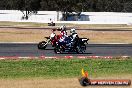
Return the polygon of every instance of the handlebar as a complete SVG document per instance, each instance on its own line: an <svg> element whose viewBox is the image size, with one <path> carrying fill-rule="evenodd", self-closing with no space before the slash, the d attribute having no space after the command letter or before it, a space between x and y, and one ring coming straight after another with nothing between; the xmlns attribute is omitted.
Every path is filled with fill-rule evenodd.
<svg viewBox="0 0 132 88"><path fill-rule="evenodd" d="M50 37L45 37L46 39L50 39Z"/></svg>

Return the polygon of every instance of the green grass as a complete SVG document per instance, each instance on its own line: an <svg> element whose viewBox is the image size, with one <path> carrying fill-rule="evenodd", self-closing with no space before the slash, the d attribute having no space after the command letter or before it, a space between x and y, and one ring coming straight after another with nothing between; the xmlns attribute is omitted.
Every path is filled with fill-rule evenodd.
<svg viewBox="0 0 132 88"><path fill-rule="evenodd" d="M0 79L7 78L33 78L37 77L50 78L62 78L77 77L81 76L81 69L83 68L89 72L89 75L95 76L99 76L118 75L128 74L132 74L132 57L131 59L121 60L111 60L97 59L99 60L85 59L86 60L82 59L83 60L76 59L64 60L66 59L56 60L51 59L49 60L1 60L0 63Z"/></svg>

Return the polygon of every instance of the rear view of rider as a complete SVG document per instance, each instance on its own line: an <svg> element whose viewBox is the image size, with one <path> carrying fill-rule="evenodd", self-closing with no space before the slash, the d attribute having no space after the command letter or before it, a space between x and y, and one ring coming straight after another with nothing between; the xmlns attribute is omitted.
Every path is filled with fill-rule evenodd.
<svg viewBox="0 0 132 88"><path fill-rule="evenodd" d="M75 45L78 40L78 38L79 38L77 33L76 32L75 28L72 28L70 31L71 44L71 46L75 46Z"/></svg>
<svg viewBox="0 0 132 88"><path fill-rule="evenodd" d="M60 34L60 38L59 42L64 44L66 41L67 35L66 26L64 25L60 27L60 31L61 29Z"/></svg>
<svg viewBox="0 0 132 88"><path fill-rule="evenodd" d="M64 25L60 27L61 32L60 30L61 36L62 37L67 37L67 35L66 26Z"/></svg>

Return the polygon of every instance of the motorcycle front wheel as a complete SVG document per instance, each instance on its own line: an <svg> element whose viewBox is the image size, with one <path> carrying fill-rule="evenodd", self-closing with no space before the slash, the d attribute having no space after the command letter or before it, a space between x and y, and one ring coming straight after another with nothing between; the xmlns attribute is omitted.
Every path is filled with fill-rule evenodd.
<svg viewBox="0 0 132 88"><path fill-rule="evenodd" d="M38 49L45 49L47 46L45 41L41 41L43 42L39 42L38 47Z"/></svg>

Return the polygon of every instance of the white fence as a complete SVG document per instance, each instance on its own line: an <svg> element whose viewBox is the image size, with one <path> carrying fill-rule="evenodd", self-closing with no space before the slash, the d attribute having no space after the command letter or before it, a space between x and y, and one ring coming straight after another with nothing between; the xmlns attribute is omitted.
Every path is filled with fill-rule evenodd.
<svg viewBox="0 0 132 88"><path fill-rule="evenodd" d="M13 10L0 10L0 21L6 21L21 22L33 22L48 23L50 20L51 18L54 22L59 23L70 23L85 24L132 24L132 13L128 13L112 12L82 12L80 18L79 17L78 21L57 21L57 12L55 11L38 11L38 14L36 15L31 15L28 20L23 20L21 19L23 15L21 11ZM60 12L59 14L59 19L63 18L62 17L62 15Z"/></svg>

